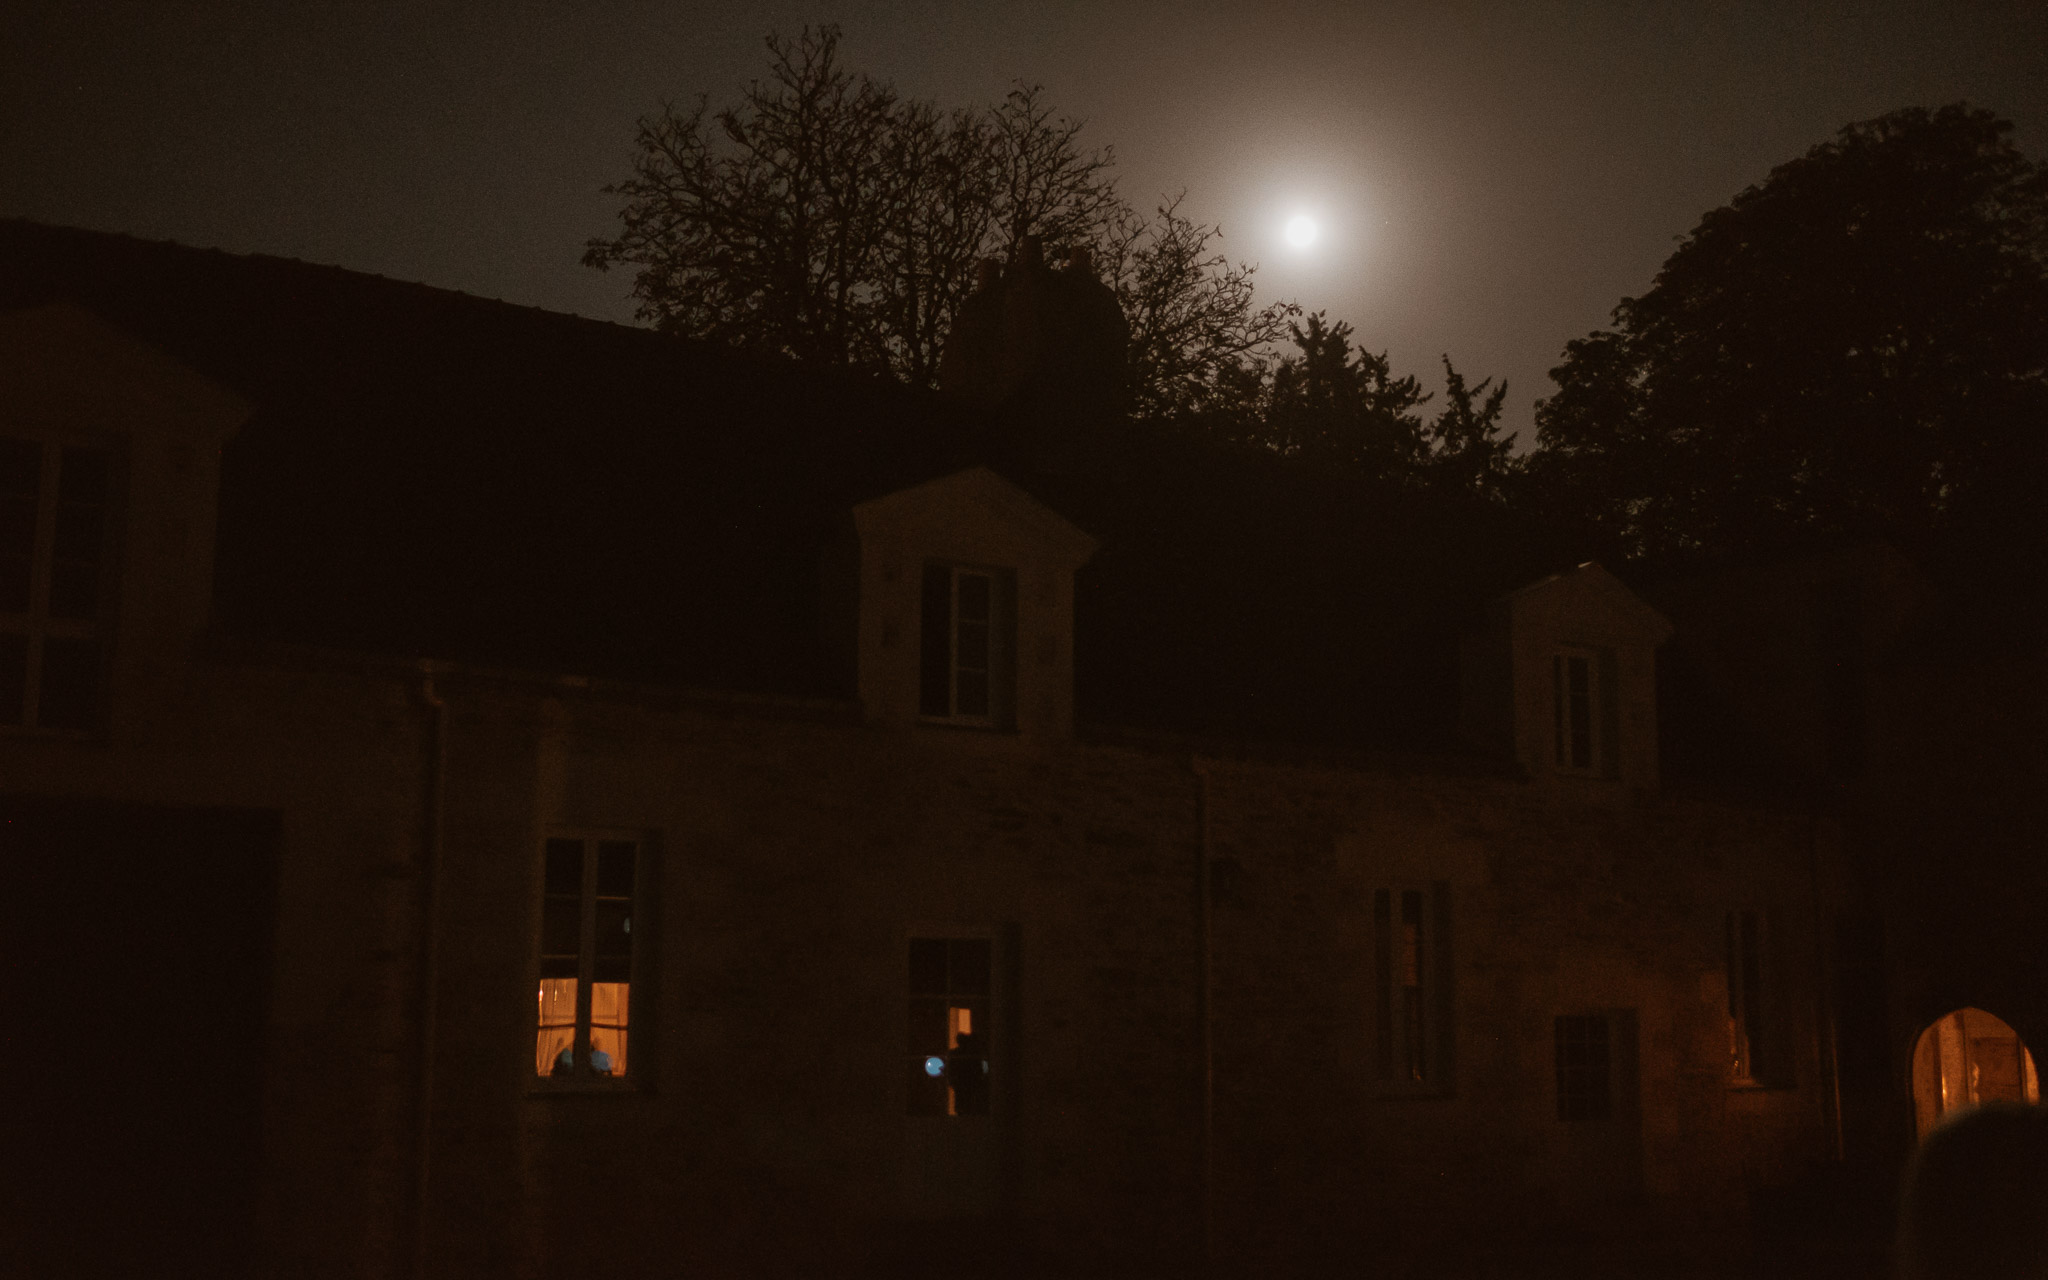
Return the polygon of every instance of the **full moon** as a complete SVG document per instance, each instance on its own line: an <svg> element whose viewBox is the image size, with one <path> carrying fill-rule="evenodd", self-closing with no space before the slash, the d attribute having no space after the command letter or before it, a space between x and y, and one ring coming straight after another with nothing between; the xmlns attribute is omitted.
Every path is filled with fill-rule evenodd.
<svg viewBox="0 0 2048 1280"><path fill-rule="evenodd" d="M1298 249L1304 249L1312 245L1318 237L1319 229L1315 221L1306 214L1297 214L1287 222L1284 233L1285 238L1290 245Z"/></svg>

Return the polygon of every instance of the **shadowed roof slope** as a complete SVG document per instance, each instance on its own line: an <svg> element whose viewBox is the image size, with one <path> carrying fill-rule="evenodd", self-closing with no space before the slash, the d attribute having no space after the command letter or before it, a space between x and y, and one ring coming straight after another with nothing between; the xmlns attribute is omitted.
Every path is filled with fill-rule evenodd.
<svg viewBox="0 0 2048 1280"><path fill-rule="evenodd" d="M1377 745L1441 745L1455 701L1453 630L1479 602L1572 561L1507 512L1133 426L1078 439L894 384L333 268L0 220L0 308L73 300L233 390L258 408L224 453L218 599L222 623L242 634L591 675L788 694L843 695L845 662L823 647L818 588L822 547L849 529L853 503L982 462L1044 501L1103 544L1077 582L1077 704L1083 719L1152 728Z"/></svg>

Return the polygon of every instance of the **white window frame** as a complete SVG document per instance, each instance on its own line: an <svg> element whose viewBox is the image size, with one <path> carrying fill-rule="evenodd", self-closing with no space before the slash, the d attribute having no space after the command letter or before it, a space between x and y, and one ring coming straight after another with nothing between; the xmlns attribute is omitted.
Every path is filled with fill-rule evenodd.
<svg viewBox="0 0 2048 1280"><path fill-rule="evenodd" d="M105 714L108 609L116 577L112 554L116 499L116 457L102 442L56 436L3 434L0 441L36 446L41 450L30 558L28 611L0 612L0 636L19 637L26 648L21 706L0 708L0 731L86 737L96 731ZM94 612L91 618L54 617L49 609L55 572L63 454L68 450L88 450L98 455L106 469L106 491L100 503ZM96 646L90 723L56 726L47 725L42 698L49 640L79 640Z"/></svg>
<svg viewBox="0 0 2048 1280"><path fill-rule="evenodd" d="M1561 646L1551 654L1552 764L1558 772L1581 776L1598 776L1602 774L1607 744L1602 741L1603 721L1601 655L1599 650L1584 646ZM1572 711L1570 680L1573 664L1584 663L1586 681L1585 698L1586 720L1583 742L1587 764L1577 764L1581 739Z"/></svg>
<svg viewBox="0 0 2048 1280"><path fill-rule="evenodd" d="M928 655L923 651L931 630L927 619L919 617L919 716L923 722L999 730L1009 727L1014 715L1015 657L1014 572L1002 567L931 560L926 570L941 569L948 574L946 630L946 709L942 712L928 708L922 687ZM964 619L960 607L962 582L974 578L987 583L988 612L985 621L984 668L962 665L962 630L975 620ZM980 674L986 683L985 709L982 713L961 712L961 673ZM920 611L928 603L920 590Z"/></svg>

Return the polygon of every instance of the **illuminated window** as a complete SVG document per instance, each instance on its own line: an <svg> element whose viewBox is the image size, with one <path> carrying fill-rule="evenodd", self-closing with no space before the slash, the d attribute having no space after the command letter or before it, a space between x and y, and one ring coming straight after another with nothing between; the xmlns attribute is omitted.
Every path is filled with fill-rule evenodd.
<svg viewBox="0 0 2048 1280"><path fill-rule="evenodd" d="M1555 1020L1555 1066L1558 1118L1565 1121L1607 1120L1613 1114L1613 1074L1609 1017L1597 1015L1558 1016Z"/></svg>
<svg viewBox="0 0 2048 1280"><path fill-rule="evenodd" d="M908 1114L915 1116L988 1116L990 1084L990 997L992 978L992 944L987 938L912 938L909 943L908 1004Z"/></svg>
<svg viewBox="0 0 2048 1280"><path fill-rule="evenodd" d="M553 1080L590 1081L627 1078L629 1068L630 995L633 977L636 896L644 859L639 843L628 840L557 837L546 841L537 1027L534 1063L537 1075Z"/></svg>
<svg viewBox="0 0 2048 1280"><path fill-rule="evenodd" d="M920 646L920 714L926 719L989 727L1008 727L1014 719L1014 578L1008 571L935 563L925 565L922 586Z"/></svg>
<svg viewBox="0 0 2048 1280"><path fill-rule="evenodd" d="M0 724L69 731L89 731L99 722L101 685L106 546L111 483L109 462L104 452L89 447L0 438Z"/></svg>
<svg viewBox="0 0 2048 1280"><path fill-rule="evenodd" d="M1767 966L1764 913L1752 910L1734 910L1726 914L1725 935L1731 1075L1736 1082L1763 1083L1772 1048L1765 1018Z"/></svg>
<svg viewBox="0 0 2048 1280"><path fill-rule="evenodd" d="M1382 1084L1400 1089L1436 1091L1449 1086L1451 1078L1451 988L1450 915L1448 885L1439 881L1432 885L1378 889L1374 898L1375 962L1375 1075Z"/></svg>

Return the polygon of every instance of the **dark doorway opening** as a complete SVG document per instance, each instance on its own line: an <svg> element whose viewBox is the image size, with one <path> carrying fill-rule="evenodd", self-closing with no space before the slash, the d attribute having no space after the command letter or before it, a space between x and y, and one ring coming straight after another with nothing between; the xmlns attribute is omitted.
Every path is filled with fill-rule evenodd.
<svg viewBox="0 0 2048 1280"><path fill-rule="evenodd" d="M237 1276L247 1269L258 1168L279 827L275 814L0 796L0 1026L5 1028L11 1139L0 1195L0 1273L44 1276Z"/></svg>

